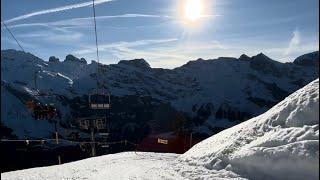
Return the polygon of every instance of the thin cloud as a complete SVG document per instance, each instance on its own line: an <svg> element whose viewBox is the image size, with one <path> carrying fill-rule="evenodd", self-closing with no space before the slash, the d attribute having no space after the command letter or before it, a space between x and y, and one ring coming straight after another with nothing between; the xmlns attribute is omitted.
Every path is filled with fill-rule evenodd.
<svg viewBox="0 0 320 180"><path fill-rule="evenodd" d="M43 41L45 40L50 42L54 42L55 44L60 43L58 44L63 44L67 42L73 42L79 40L83 37L83 34L79 32L64 32L66 33L61 32L49 31L36 31L38 32L26 33L17 35L17 37L27 39L29 38L35 40L37 39Z"/></svg>
<svg viewBox="0 0 320 180"><path fill-rule="evenodd" d="M59 21L52 22L48 23L49 25L60 26L86 26L91 25L93 17L86 17L82 18L75 18ZM117 18L142 18L172 18L169 16L163 15L159 15L141 14L122 14L120 15L115 15L97 16L96 19L97 21L102 20Z"/></svg>
<svg viewBox="0 0 320 180"><path fill-rule="evenodd" d="M32 26L48 26L46 27L53 26L90 26L93 21L93 17L85 17L83 18L73 18L64 20L48 22L38 23L29 23L19 24L8 26L11 28L27 27ZM117 18L165 18L172 19L173 17L165 15L161 15L141 14L121 14L119 15L114 15L98 16L97 15L96 20L103 20Z"/></svg>
<svg viewBox="0 0 320 180"><path fill-rule="evenodd" d="M289 45L286 51L285 50L285 55L288 55L293 51L300 45L301 39L300 32L297 30L295 30L292 35L292 37L289 43Z"/></svg>
<svg viewBox="0 0 320 180"><path fill-rule="evenodd" d="M159 39L143 40L127 42L118 42L100 45L99 49L101 53L102 59L114 59L110 61L115 61L114 57L116 57L116 60L128 59L139 58L146 58L151 65L155 67L160 67L173 68L183 64L187 61L185 60L196 59L200 57L209 58L213 56L210 56L212 51L218 52L222 51L226 51L229 47L217 41L211 41L208 43L201 43L179 44L177 37L170 39ZM88 47L82 47L85 49L77 51L74 51L73 54L80 56L93 57L96 50L93 45ZM226 54L225 52L220 54Z"/></svg>
<svg viewBox="0 0 320 180"><path fill-rule="evenodd" d="M219 17L223 16L219 14L214 15L209 14L205 15L200 15L200 18L209 18Z"/></svg>
<svg viewBox="0 0 320 180"><path fill-rule="evenodd" d="M124 14L122 15L105 16L101 16L97 17L97 19L101 19L114 18L128 18L143 17L158 18L172 18L171 16L163 15L158 15L142 14Z"/></svg>
<svg viewBox="0 0 320 180"><path fill-rule="evenodd" d="M164 43L173 42L179 40L176 38L172 38L168 39L153 39L141 40L129 42L122 41L113 43L99 45L99 49L100 51L115 50L120 50L124 48L130 48L139 46L143 46L147 45ZM79 55L83 55L93 53L95 53L96 50L95 47L91 46L90 47L86 47L85 49L73 52L75 53L73 54Z"/></svg>
<svg viewBox="0 0 320 180"><path fill-rule="evenodd" d="M20 20L30 18L30 17L42 15L52 13L69 10L79 8L85 7L92 6L92 1L87 1L89 2L86 2L75 4L64 6L56 8L42 10L38 11L23 15L11 19L4 21L7 23L11 23ZM115 1L113 0L96 0L95 3L96 5L108 2Z"/></svg>
<svg viewBox="0 0 320 180"><path fill-rule="evenodd" d="M9 26L10 29L15 28L21 28L28 27L39 26L47 28L58 31L65 32L71 32L65 29L66 28L61 28L57 26L53 26L49 24L45 23L28 23L26 24L21 24L13 25ZM3 29L6 27L1 27L1 29Z"/></svg>

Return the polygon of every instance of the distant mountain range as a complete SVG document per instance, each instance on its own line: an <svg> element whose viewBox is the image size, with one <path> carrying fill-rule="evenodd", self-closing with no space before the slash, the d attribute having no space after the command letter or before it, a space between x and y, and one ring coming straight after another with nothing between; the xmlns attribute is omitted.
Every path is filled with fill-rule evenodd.
<svg viewBox="0 0 320 180"><path fill-rule="evenodd" d="M172 69L152 68L144 59L122 60L118 64L104 65L93 61L89 65L84 58L80 59L69 54L62 62L54 57L50 57L49 61L45 61L29 53L13 50L1 50L1 122L3 126L12 130L11 134L20 137L39 137L50 136L52 132L52 123L45 121L39 121L32 118L25 105L26 101L33 99L46 103L54 102L61 113L60 127L66 129L60 133L66 136L71 130L78 131L77 118L93 115L88 106L88 94L97 87L97 65L101 67L100 79L111 94L112 107L108 115L108 128L118 136L129 138L133 135L142 137L149 133L161 133L191 127L195 133L202 134L208 136L239 123L264 112L293 92L319 77L319 52L317 51L300 56L290 63L281 63L272 59L261 53L251 57L242 54L239 58L223 57L215 59L189 61L185 65ZM55 97L38 97L34 82L35 72L37 72L37 86L40 91L55 94Z"/></svg>

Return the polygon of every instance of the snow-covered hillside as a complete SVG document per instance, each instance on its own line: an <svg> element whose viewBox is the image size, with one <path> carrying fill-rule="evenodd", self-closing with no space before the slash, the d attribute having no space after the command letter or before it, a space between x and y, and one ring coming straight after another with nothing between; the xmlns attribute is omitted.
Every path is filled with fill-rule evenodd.
<svg viewBox="0 0 320 180"><path fill-rule="evenodd" d="M199 143L182 155L154 153L130 152L102 156L56 166L36 168L5 173L1 174L2 179L10 180L15 179L87 179L193 179L287 179L319 179L319 105L319 78L289 96L272 108L263 114L219 133Z"/></svg>
<svg viewBox="0 0 320 180"><path fill-rule="evenodd" d="M154 110L160 104L168 104L174 109L185 113L192 118L193 123L197 126L194 131L211 135L215 132L215 128L227 128L260 114L264 112L291 93L319 77L319 69L315 65L319 60L318 51L302 56L292 63L281 63L273 60L261 53L252 57L243 55L239 58L230 58L224 57L208 60L199 59L188 63L180 67L171 70L167 69L151 68L144 59L124 60L117 64L105 65L100 64L102 73L101 78L105 86L111 91L113 108L111 109L112 119L126 119L126 123L136 123L136 126L140 127L139 123L144 124L164 124L161 119L154 119ZM19 114L26 114L23 105L27 99L37 99L43 102L54 102L62 113L62 121L69 121L64 124L73 124L77 118L84 116L88 112L87 95L96 88L97 70L98 64L94 61L88 65L85 59L68 55L63 62L51 56L50 61L45 61L29 53L13 50L1 50L1 73L2 89L7 89L4 92L17 99L15 111ZM18 116L10 115L9 109L1 109L3 124L13 129L13 133L20 137L33 135L24 133L30 131L36 126L24 128L11 125L20 123ZM141 110L150 112L150 116L144 118L149 122L144 122L136 112L129 112L123 107L130 106L132 110L138 106ZM36 94L34 79L36 71L37 88L42 92L55 94L56 96L51 99L33 96ZM148 103L141 99L145 97L149 98ZM6 104L7 99L2 99L2 104ZM26 121L32 121L30 114ZM124 127L125 123L119 126ZM133 117L129 121L128 117Z"/></svg>
<svg viewBox="0 0 320 180"><path fill-rule="evenodd" d="M203 166L214 171L219 171L225 169L235 172L251 179L319 179L319 163L319 78L298 91L292 94L265 113L226 130L203 141L195 146L183 155L178 158L182 161L196 166Z"/></svg>

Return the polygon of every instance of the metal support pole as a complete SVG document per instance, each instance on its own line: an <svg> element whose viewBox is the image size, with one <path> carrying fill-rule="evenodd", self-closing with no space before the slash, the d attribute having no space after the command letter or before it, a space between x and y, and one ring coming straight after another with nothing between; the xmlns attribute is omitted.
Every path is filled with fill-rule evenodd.
<svg viewBox="0 0 320 180"><path fill-rule="evenodd" d="M191 131L190 138L190 149L192 146L192 133Z"/></svg>
<svg viewBox="0 0 320 180"><path fill-rule="evenodd" d="M38 90L37 77L38 72L37 70L34 74L34 82L35 90Z"/></svg>
<svg viewBox="0 0 320 180"><path fill-rule="evenodd" d="M55 132L56 144L59 144L58 134L57 127L57 122L55 120Z"/></svg>
<svg viewBox="0 0 320 180"><path fill-rule="evenodd" d="M58 134L57 127L57 121L55 121L55 131L56 143L58 146L59 142ZM58 155L58 160L59 166L61 163L61 158L59 154Z"/></svg>
<svg viewBox="0 0 320 180"><path fill-rule="evenodd" d="M91 143L92 153L92 157L96 156L95 155L95 143L94 132L94 128L92 124L91 126Z"/></svg>
<svg viewBox="0 0 320 180"><path fill-rule="evenodd" d="M58 156L58 162L60 166L61 164L61 158L59 154Z"/></svg>

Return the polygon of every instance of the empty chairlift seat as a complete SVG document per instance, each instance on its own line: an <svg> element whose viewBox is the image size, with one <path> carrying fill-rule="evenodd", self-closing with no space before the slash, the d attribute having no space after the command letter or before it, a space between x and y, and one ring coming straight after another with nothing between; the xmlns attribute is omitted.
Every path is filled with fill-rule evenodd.
<svg viewBox="0 0 320 180"><path fill-rule="evenodd" d="M80 118L78 119L79 123L79 125L80 129L84 129L87 130L91 128L97 129L98 130L102 130L106 129L106 118L102 117L87 117L85 118Z"/></svg>
<svg viewBox="0 0 320 180"><path fill-rule="evenodd" d="M94 121L96 129L103 130L101 129L106 129L106 119L102 118L103 119L98 119Z"/></svg>
<svg viewBox="0 0 320 180"><path fill-rule="evenodd" d="M86 119L80 119L79 121L79 125L81 129L89 129L89 121Z"/></svg>
<svg viewBox="0 0 320 180"><path fill-rule="evenodd" d="M89 107L92 109L109 109L110 107L110 96L107 94L90 94L89 97Z"/></svg>

